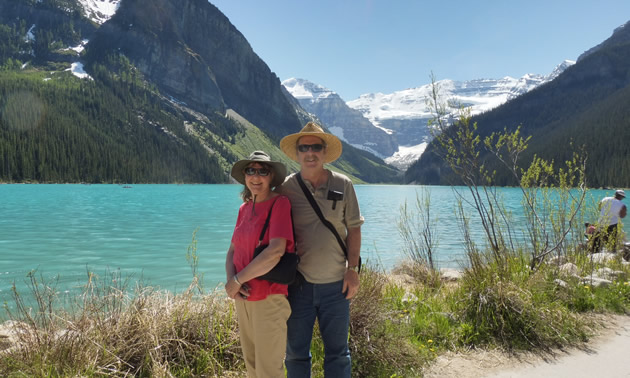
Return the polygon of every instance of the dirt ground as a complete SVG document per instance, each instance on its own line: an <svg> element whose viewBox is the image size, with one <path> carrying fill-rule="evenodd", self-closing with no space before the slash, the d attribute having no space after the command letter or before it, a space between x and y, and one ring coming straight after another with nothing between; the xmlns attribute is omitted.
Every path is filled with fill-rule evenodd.
<svg viewBox="0 0 630 378"><path fill-rule="evenodd" d="M589 377L626 378L630 377L630 364L627 357L630 352L630 316L612 316L601 320L604 326L589 342L583 345L565 350L556 351L552 354L538 355L531 353L509 354L498 350L492 351L473 351L462 353L448 353L439 357L423 375L428 378L446 377L461 378L475 378L480 377L491 378L568 377Z"/></svg>

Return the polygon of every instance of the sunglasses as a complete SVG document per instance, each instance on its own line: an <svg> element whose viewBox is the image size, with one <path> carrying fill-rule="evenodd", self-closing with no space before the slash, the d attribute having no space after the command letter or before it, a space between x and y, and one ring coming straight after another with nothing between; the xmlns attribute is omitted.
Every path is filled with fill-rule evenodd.
<svg viewBox="0 0 630 378"><path fill-rule="evenodd" d="M297 146L298 151L303 153L308 151L309 149L313 151L314 152L319 152L323 150L324 146L323 144L301 144Z"/></svg>
<svg viewBox="0 0 630 378"><path fill-rule="evenodd" d="M267 168L259 168L247 167L249 168L245 168L244 173L248 176L253 176L257 174L262 177L264 177L268 176L271 172L271 170Z"/></svg>

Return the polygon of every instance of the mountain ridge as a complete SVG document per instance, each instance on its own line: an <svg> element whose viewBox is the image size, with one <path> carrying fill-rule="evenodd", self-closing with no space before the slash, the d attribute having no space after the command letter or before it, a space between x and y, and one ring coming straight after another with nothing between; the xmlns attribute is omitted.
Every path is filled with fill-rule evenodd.
<svg viewBox="0 0 630 378"><path fill-rule="evenodd" d="M615 186L630 187L630 150L626 141L630 139L630 110L627 105L627 99L630 94L630 34L627 27L617 29L616 33L580 59L555 79L486 113L474 116L470 121L478 124L478 131L481 137L504 130L513 131L520 126L522 136L532 136L530 147L521 157L523 165L527 165L534 155L560 163L570 159L572 151L583 146L588 157L587 174L589 185L594 187ZM405 181L421 184L447 184L458 183L436 152L437 146L432 142L419 160L409 167L405 175ZM497 169L497 185L515 185L513 178L487 156L482 154L482 159L487 159L488 169Z"/></svg>

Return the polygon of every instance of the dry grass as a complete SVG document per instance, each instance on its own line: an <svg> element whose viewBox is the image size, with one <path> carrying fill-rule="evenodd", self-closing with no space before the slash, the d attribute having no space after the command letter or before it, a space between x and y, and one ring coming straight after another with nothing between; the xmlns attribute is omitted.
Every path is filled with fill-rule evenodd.
<svg viewBox="0 0 630 378"><path fill-rule="evenodd" d="M37 310L27 307L21 297L16 294L17 310L10 315L17 321L11 322L13 345L2 353L0 360L0 375L43 376L226 376L239 376L244 369L240 356L237 325L233 304L215 293L204 295L194 295L196 288L194 284L184 293L175 295L167 292L157 292L150 288L137 289L132 295L126 291L109 288L100 291L91 280L74 311L53 310L47 306L54 302L53 298L42 296L45 291L36 289L40 306ZM42 284L32 281L39 289Z"/></svg>

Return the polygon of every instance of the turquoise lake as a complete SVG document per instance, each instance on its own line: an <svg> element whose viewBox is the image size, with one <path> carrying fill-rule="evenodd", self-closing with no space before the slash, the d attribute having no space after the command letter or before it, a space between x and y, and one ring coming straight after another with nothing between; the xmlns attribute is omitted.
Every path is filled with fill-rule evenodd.
<svg viewBox="0 0 630 378"><path fill-rule="evenodd" d="M11 287L14 282L19 291L25 290L28 273L32 271L45 280L56 280L57 289L71 294L80 291L87 281L88 271L103 277L115 272L134 281L172 291L182 291L192 280L191 268L186 259L186 253L196 229L197 253L199 257L198 270L203 276L206 289L213 288L225 279L224 268L225 258L240 203L240 185L92 185L69 184L48 185L0 184L0 302L11 301ZM404 258L398 227L401 205L407 202L412 209L420 186L372 185L357 185L356 189L365 223L362 229L362 254L364 263L378 264L388 269ZM458 267L465 251L455 215L455 197L451 187L424 187L431 191L432 212L437 218L439 267ZM515 224L523 221L520 188L501 188L507 208L513 212ZM471 221L472 237L481 241L481 227ZM613 191L590 191L589 197L597 200Z"/></svg>

